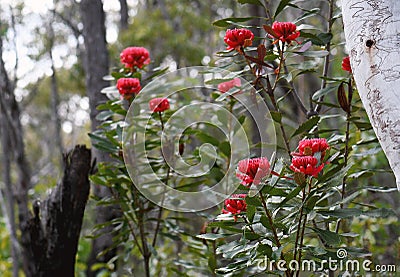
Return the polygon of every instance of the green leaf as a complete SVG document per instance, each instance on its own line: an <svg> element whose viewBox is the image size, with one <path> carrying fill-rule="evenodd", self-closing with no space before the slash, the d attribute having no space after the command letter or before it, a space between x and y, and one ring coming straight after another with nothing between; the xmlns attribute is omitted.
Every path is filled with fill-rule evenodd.
<svg viewBox="0 0 400 277"><path fill-rule="evenodd" d="M330 33L321 33L317 35L318 37L325 45L329 43L333 37L334 36Z"/></svg>
<svg viewBox="0 0 400 277"><path fill-rule="evenodd" d="M282 114L280 112L274 111L270 111L271 116L274 121L278 123L281 123L282 118Z"/></svg>
<svg viewBox="0 0 400 277"><path fill-rule="evenodd" d="M215 255L210 255L208 259L208 266L211 272L214 272L217 267L217 263Z"/></svg>
<svg viewBox="0 0 400 277"><path fill-rule="evenodd" d="M337 234L337 233L327 230L325 230L317 228L310 228L313 230L318 234L321 239L329 245L331 246L335 246L340 244L341 240L340 235Z"/></svg>
<svg viewBox="0 0 400 277"><path fill-rule="evenodd" d="M395 212L391 209L385 208L377 208L379 209L374 209L362 212L364 213L362 214L368 216L373 217L386 218L392 216L396 216Z"/></svg>
<svg viewBox="0 0 400 277"><path fill-rule="evenodd" d="M318 51L304 51L306 52L294 51L293 53L306 57L319 58L321 58L326 56L330 53L329 52L325 50L322 50Z"/></svg>
<svg viewBox="0 0 400 277"><path fill-rule="evenodd" d="M377 192L387 193L388 192L393 192L398 191L397 188L391 187L366 187L364 188L368 190L368 191Z"/></svg>
<svg viewBox="0 0 400 277"><path fill-rule="evenodd" d="M321 97L322 97L330 93L331 93L337 89L337 87L326 87L324 88L319 90L314 93L312 97L312 100L316 101L317 100Z"/></svg>
<svg viewBox="0 0 400 277"><path fill-rule="evenodd" d="M352 208L341 208L343 209L333 210L317 210L316 212L324 216L326 216L338 218L349 218L359 216L363 213L362 212L360 209Z"/></svg>
<svg viewBox="0 0 400 277"><path fill-rule="evenodd" d="M252 205L248 205L247 208L247 212L246 210L247 217L250 223L254 222L253 221L256 210L256 207Z"/></svg>
<svg viewBox="0 0 400 277"><path fill-rule="evenodd" d="M311 41L313 45L322 46L326 45L332 38L333 37L331 33L321 33L317 35L310 33L301 31L301 37L306 38L308 38L310 42Z"/></svg>
<svg viewBox="0 0 400 277"><path fill-rule="evenodd" d="M212 136L201 131L199 131L196 136L196 138L197 138L204 143L209 143L215 146L218 146L219 144L219 140L213 137Z"/></svg>
<svg viewBox="0 0 400 277"><path fill-rule="evenodd" d="M302 189L302 187L301 186L297 186L294 190L291 191L279 205L279 207L281 207L285 204L290 200L297 196Z"/></svg>
<svg viewBox="0 0 400 277"><path fill-rule="evenodd" d="M291 135L291 139L292 138L297 135L301 134L310 130L315 126L316 126L320 119L320 117L318 116L312 116L312 117L298 127L299 128L295 130L295 132Z"/></svg>
<svg viewBox="0 0 400 277"><path fill-rule="evenodd" d="M292 1L290 0L281 0L275 12L274 17L275 19L279 14L280 13L281 13L286 6Z"/></svg>
<svg viewBox="0 0 400 277"><path fill-rule="evenodd" d="M341 185L343 181L344 176L346 175L348 171L353 165L352 162L345 167L341 169L335 174L334 173L333 177L325 181L323 181L323 187L326 189L337 186Z"/></svg>
<svg viewBox="0 0 400 277"><path fill-rule="evenodd" d="M245 230L244 235L245 239L250 240L256 240L260 238L261 236L259 234L251 232L247 230Z"/></svg>
<svg viewBox="0 0 400 277"><path fill-rule="evenodd" d="M231 154L231 150L230 143L228 141L224 141L220 143L218 147L221 152L227 157L229 158Z"/></svg>
<svg viewBox="0 0 400 277"><path fill-rule="evenodd" d="M243 4L252 4L261 6L265 6L258 0L238 0L238 3Z"/></svg>
<svg viewBox="0 0 400 277"><path fill-rule="evenodd" d="M207 233L205 234L197 235L196 238L203 239L207 240L214 241L218 239L224 238L228 236L227 234L217 234L211 233Z"/></svg>
<svg viewBox="0 0 400 277"><path fill-rule="evenodd" d="M308 214L309 213L314 209L314 208L316 204L320 198L320 196L314 195L310 197L307 201L305 205L305 207L304 207Z"/></svg>
<svg viewBox="0 0 400 277"><path fill-rule="evenodd" d="M257 250L261 255L265 255L269 258L273 257L272 256L272 253L273 251L271 246L266 244L259 244L258 248L257 246Z"/></svg>
<svg viewBox="0 0 400 277"><path fill-rule="evenodd" d="M258 197L251 197L247 196L245 199L246 204L249 205L255 206L257 207L261 207L262 205L262 204Z"/></svg>
<svg viewBox="0 0 400 277"><path fill-rule="evenodd" d="M98 114L97 113L96 119L100 121L104 121L111 117L113 116L111 115L115 114L111 111L106 110L104 111L103 111Z"/></svg>
<svg viewBox="0 0 400 277"><path fill-rule="evenodd" d="M214 23L213 21L213 25L218 27L222 27L226 28L235 23L239 23L246 22L254 18L255 17L245 17L241 18L229 17L231 18L227 18L215 21Z"/></svg>
<svg viewBox="0 0 400 277"><path fill-rule="evenodd" d="M260 219L261 224L266 228L269 230L271 230L271 228L272 228L270 223L268 219L265 215L262 215Z"/></svg>

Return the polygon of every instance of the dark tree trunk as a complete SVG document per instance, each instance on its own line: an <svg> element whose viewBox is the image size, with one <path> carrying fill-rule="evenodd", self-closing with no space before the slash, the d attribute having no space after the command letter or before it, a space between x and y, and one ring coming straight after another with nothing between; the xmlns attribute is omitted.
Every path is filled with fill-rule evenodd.
<svg viewBox="0 0 400 277"><path fill-rule="evenodd" d="M128 27L128 21L129 17L128 10L127 0L119 0L120 6L120 29L122 30L126 30Z"/></svg>
<svg viewBox="0 0 400 277"><path fill-rule="evenodd" d="M80 10L83 26L83 32L85 48L84 62L84 66L86 77L86 88L90 106L90 115L92 126L92 131L96 130L100 123L96 118L98 111L96 108L99 104L107 101L106 96L99 91L110 84L102 79L108 74L109 60L106 41L105 16L101 0L82 0L80 4ZM112 235L111 226L102 230L103 235L93 240L91 253L88 262L87 276L95 276L96 273L91 270L92 265L96 263L103 263L108 261L115 256L115 251L112 247ZM115 217L114 210L109 207L99 206L96 211L96 225L110 221ZM99 186L93 186L94 193L97 197L102 198L110 196L110 192L107 187ZM105 153L94 149L93 155L98 162L110 161L110 157ZM100 256L97 255L107 249L112 249Z"/></svg>
<svg viewBox="0 0 400 277"><path fill-rule="evenodd" d="M2 38L0 38L0 104L1 126L2 145L5 165L4 180L6 186L6 190L10 220L11 252L14 265L13 268L13 275L19 267L19 261L16 255L19 247L16 238L16 224L14 216L15 214L15 202L18 206L18 216L20 224L27 218L28 210L27 199L27 192L30 187L30 169L25 155L23 137L23 133L20 118L20 112L18 104L15 99L14 92L14 86L8 77L2 57L3 52ZM18 178L16 184L12 184L11 175L11 164L15 162ZM27 263L23 255L23 262L25 266Z"/></svg>
<svg viewBox="0 0 400 277"><path fill-rule="evenodd" d="M28 263L29 272L25 272L27 276L39 276L43 277L62 276L74 276L75 259L84 212L90 189L89 175L91 170L91 151L84 146L76 146L74 149L64 156L64 175L61 181L42 204L38 201L33 202L33 217L31 214L21 229L21 240Z"/></svg>

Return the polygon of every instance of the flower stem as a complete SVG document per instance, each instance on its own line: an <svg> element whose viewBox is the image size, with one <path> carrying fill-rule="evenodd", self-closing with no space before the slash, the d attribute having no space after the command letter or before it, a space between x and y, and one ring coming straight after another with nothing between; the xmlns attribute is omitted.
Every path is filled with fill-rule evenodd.
<svg viewBox="0 0 400 277"><path fill-rule="evenodd" d="M350 149L349 145L350 137L350 122L351 112L348 112L346 118L346 127L345 140L344 159L344 167L346 167L348 163L349 153ZM341 195L341 200L344 200L346 193L346 185L347 177L346 174L343 178L342 182ZM338 233L340 228L341 223L341 219L338 219L337 226L336 224L335 232ZM340 207L342 210L344 206L343 201L340 205ZM349 103L350 107L351 109L351 103Z"/></svg>
<svg viewBox="0 0 400 277"><path fill-rule="evenodd" d="M259 194L261 199L262 204L266 215L268 219L274 237L275 243L279 249L282 246L279 239L276 228L275 227L272 216L270 213L266 204L266 201L264 196L261 190L260 190ZM288 271L285 271L286 276L291 276L291 274L290 270L286 270ZM285 260L285 258L283 252L281 252L281 257L279 257L283 260Z"/></svg>
<svg viewBox="0 0 400 277"><path fill-rule="evenodd" d="M157 241L157 237L160 229L161 222L163 210L163 206L165 199L166 186L168 186L168 182L170 177L171 169L170 167L166 161L164 155L161 156L163 156L163 160L167 168L167 171L164 185L164 189L162 193L161 203L160 204L157 217L157 221L153 239L152 243L153 249L155 246ZM164 124L162 116L162 112L159 112L159 116L161 124L161 129L163 133L164 131Z"/></svg>

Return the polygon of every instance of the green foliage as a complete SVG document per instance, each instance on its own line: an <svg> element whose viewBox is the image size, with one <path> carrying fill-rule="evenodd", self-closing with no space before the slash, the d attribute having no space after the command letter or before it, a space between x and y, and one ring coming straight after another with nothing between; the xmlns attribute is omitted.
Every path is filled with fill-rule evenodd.
<svg viewBox="0 0 400 277"><path fill-rule="evenodd" d="M329 49L342 53L342 43L334 31L335 25L328 31L317 27L322 23L311 17L324 11L298 1L282 1L277 4L273 17L283 18L286 10L294 9L299 12L296 22L301 28L299 42L284 43L270 38L272 31L271 23L266 17L261 40L254 39L252 46L217 53L223 59L220 66L234 72L233 76L243 76L255 87L255 91L271 109L271 117L278 132L277 150L271 164L272 173L264 177L259 185L239 186L238 193L245 193L246 210L238 214L222 214L214 210L187 216L160 208L143 196L132 181L122 157L122 127L127 103L116 98L100 106L98 119L103 121L102 128L90 134L94 146L110 155L113 162L98 165L98 172L90 178L96 184L109 187L113 194L113 198L97 200L99 205L117 205L122 211L121 217L96 228L112 225L116 244L121 250L118 257L106 264L96 265L106 271L118 260L127 272L130 264L138 262L144 266L153 265L149 270L151 276L190 276L203 274L208 276L251 276L265 273L280 276L294 276L295 272L291 270L284 272L275 266L262 270L256 265L263 259L293 261L313 260L317 265L323 265L322 261L337 257L337 250L346 250L348 255L343 261L368 258L377 264L384 263L380 256L387 250L393 258L399 245L397 212L381 200L394 189L386 186L388 165L376 139L356 91L352 77L336 70L331 74L322 68L333 60L333 67L340 67L340 59L333 57ZM176 188L183 191L196 191L202 186L210 186L223 177L232 154L232 145L208 124L199 124L192 128L187 128L178 140L185 148L185 159L190 165L201 161L199 145L207 143L215 147L215 153L206 153L216 160L206 177L186 178L174 173L160 153L162 149L160 134L163 129L162 120L169 120L175 111L171 110L161 114L153 114L148 122L139 116L137 128L146 134L145 148L148 153L152 170L158 174L164 183L173 183ZM184 32L172 35L175 30L170 24L158 24L166 18L158 8L134 19L135 34L127 33L121 35L121 42L135 37L135 46L160 43L172 51L155 56L158 62L170 54L178 61L198 63L206 53L204 49L197 49L201 42L197 41L191 46L181 46L194 26L187 26ZM313 155L325 169L314 175L296 171L290 166L300 138L327 138L329 150ZM182 107L198 101L222 101L227 108L240 115L239 124L247 129L250 120L231 100L229 92L221 96L215 93L206 96L188 92L170 100ZM214 21L214 27L242 27L256 17L231 16ZM195 16L178 3L169 5L167 11L170 16L184 10L188 16ZM311 80L319 85L300 91L303 80ZM217 111L214 116L228 125L228 118ZM218 78L207 81L207 85L217 85L226 80ZM262 1L239 1L239 3L266 6ZM127 77L123 71L111 74L111 78ZM113 94L115 88L111 86L102 92ZM261 143L250 146L255 153ZM135 273L144 275L145 270L138 269ZM150 180L144 185L151 186L155 180ZM254 100L256 95L245 95ZM382 243L383 238L392 244ZM199 113L194 107L193 114ZM196 220L205 221L201 225ZM141 73L134 76L141 78ZM173 37L178 43L172 42Z"/></svg>

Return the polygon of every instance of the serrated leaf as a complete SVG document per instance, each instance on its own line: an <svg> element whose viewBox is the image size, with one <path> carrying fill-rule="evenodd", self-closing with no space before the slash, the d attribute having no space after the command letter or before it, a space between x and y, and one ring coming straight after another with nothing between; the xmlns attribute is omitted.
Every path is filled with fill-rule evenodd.
<svg viewBox="0 0 400 277"><path fill-rule="evenodd" d="M292 138L297 135L301 134L310 130L315 126L316 126L320 119L320 117L318 116L312 116L312 117L298 127L291 136L291 138Z"/></svg>

